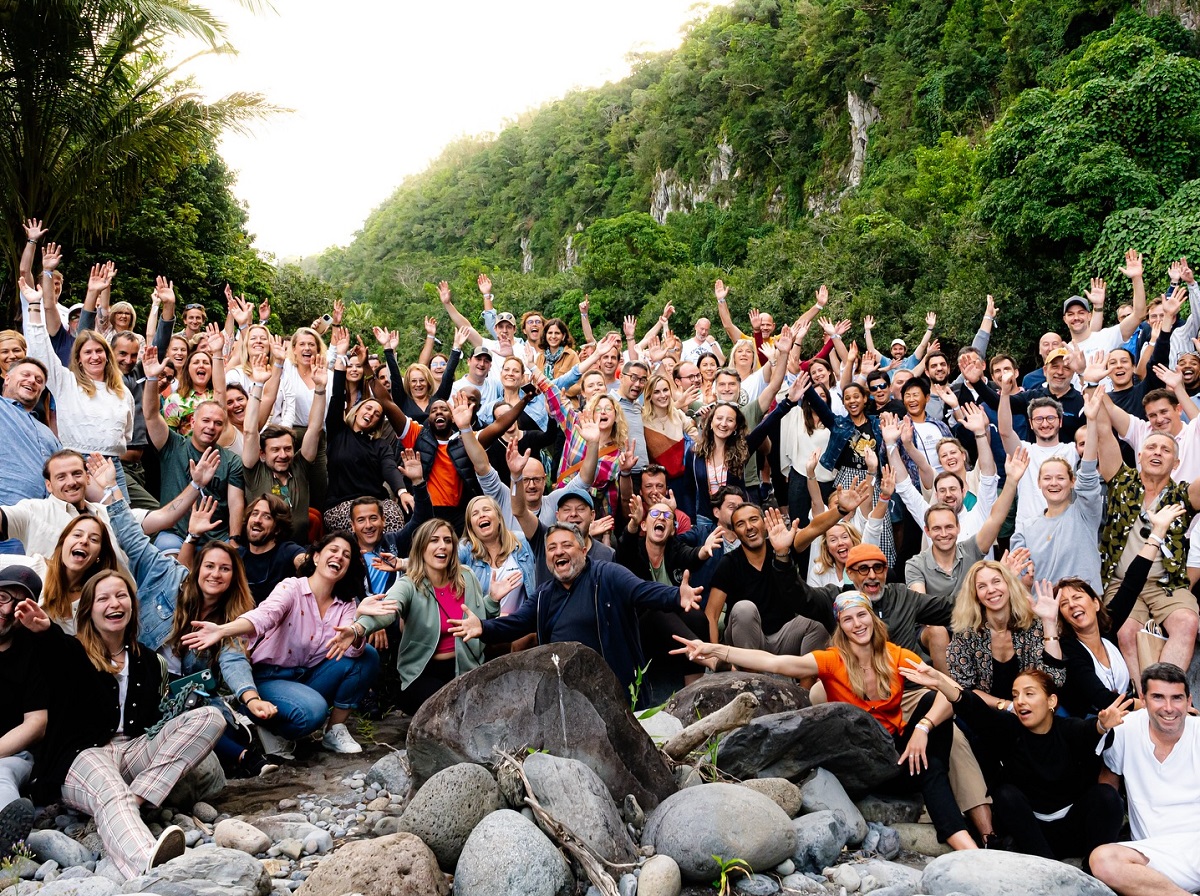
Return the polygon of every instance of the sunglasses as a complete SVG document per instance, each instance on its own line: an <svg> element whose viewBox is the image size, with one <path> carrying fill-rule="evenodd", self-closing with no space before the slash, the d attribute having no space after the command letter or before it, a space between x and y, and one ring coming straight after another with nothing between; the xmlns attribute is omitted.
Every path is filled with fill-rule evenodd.
<svg viewBox="0 0 1200 896"><path fill-rule="evenodd" d="M887 564L877 561L876 562L855 564L851 569L852 571L861 574L879 574L887 569Z"/></svg>
<svg viewBox="0 0 1200 896"><path fill-rule="evenodd" d="M194 310L204 310L204 305L200 303L190 303L185 305L185 311Z"/></svg>
<svg viewBox="0 0 1200 896"><path fill-rule="evenodd" d="M668 519L673 518L673 513L669 510L651 509L648 513L648 517L651 519Z"/></svg>
<svg viewBox="0 0 1200 896"><path fill-rule="evenodd" d="M889 383L878 381L868 387L870 391L885 391L889 389Z"/></svg>

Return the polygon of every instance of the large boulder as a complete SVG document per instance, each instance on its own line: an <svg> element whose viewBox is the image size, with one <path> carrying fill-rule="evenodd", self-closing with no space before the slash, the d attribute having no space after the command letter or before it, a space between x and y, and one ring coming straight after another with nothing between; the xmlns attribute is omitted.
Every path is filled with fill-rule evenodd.
<svg viewBox="0 0 1200 896"><path fill-rule="evenodd" d="M797 817L791 822L795 836L796 848L792 858L798 870L819 873L826 867L833 865L851 836L851 828L840 811L822 810Z"/></svg>
<svg viewBox="0 0 1200 896"><path fill-rule="evenodd" d="M740 857L755 870L774 868L795 852L796 837L789 817L775 802L763 794L735 784L715 783L694 786L680 791L663 802L648 816L640 843L676 860L685 881L710 882L720 871L714 856L727 860Z"/></svg>
<svg viewBox="0 0 1200 896"><path fill-rule="evenodd" d="M176 784L164 802L165 805L176 806L189 809L197 802L211 801L225 789L227 782L223 769L215 753L209 753L199 764L187 772Z"/></svg>
<svg viewBox="0 0 1200 896"><path fill-rule="evenodd" d="M946 896L953 893L968 893L974 896L1060 896L1065 893L1074 896L1114 896L1113 891L1097 879L1070 865L1050 859L1002 851L971 851L947 853L935 859L926 867L920 881L920 892L932 896Z"/></svg>
<svg viewBox="0 0 1200 896"><path fill-rule="evenodd" d="M122 893L153 893L165 896L267 896L271 891L271 877L262 863L242 851L214 847L189 850L182 856L152 869L148 874L131 879L122 888Z"/></svg>
<svg viewBox="0 0 1200 896"><path fill-rule="evenodd" d="M97 856L80 842L53 828L32 831L26 838L26 844L36 859L42 862L53 860L63 869L83 865L94 860Z"/></svg>
<svg viewBox="0 0 1200 896"><path fill-rule="evenodd" d="M755 712L755 717L799 709L811 706L808 691L791 678L762 673L732 671L706 675L675 693L666 703L664 709L687 726L732 702L740 694L748 691L757 697L759 704Z"/></svg>
<svg viewBox="0 0 1200 896"><path fill-rule="evenodd" d="M362 896L448 896L450 888L431 850L415 835L405 832L373 839L349 843L337 850L318 865L296 892L298 896L341 896L346 893L358 893Z"/></svg>
<svg viewBox="0 0 1200 896"><path fill-rule="evenodd" d="M524 761L524 771L536 799L555 819L561 821L603 858L618 865L635 861L636 852L619 813L602 781L590 768L577 760L558 757L542 753L534 753Z"/></svg>
<svg viewBox="0 0 1200 896"><path fill-rule="evenodd" d="M412 787L412 780L405 751L390 752L375 762L364 778L368 786L374 783L394 797L403 798L408 796Z"/></svg>
<svg viewBox="0 0 1200 896"><path fill-rule="evenodd" d="M573 891L573 880L568 864L555 846L539 828L521 814L506 808L488 815L472 832L463 849L455 871L453 891L457 896L566 896Z"/></svg>
<svg viewBox="0 0 1200 896"><path fill-rule="evenodd" d="M452 871L471 831L485 816L501 807L500 793L496 781L487 769L474 763L462 763L443 770L432 776L410 801L399 822L399 830L409 832L420 838L430 849L443 869Z"/></svg>
<svg viewBox="0 0 1200 896"><path fill-rule="evenodd" d="M718 768L735 778L782 777L798 783L820 766L835 775L850 794L861 794L897 775L898 756L892 739L872 716L860 709L846 703L827 703L812 707L760 717L726 736L720 743L717 761Z"/></svg>
<svg viewBox="0 0 1200 896"><path fill-rule="evenodd" d="M461 762L492 763L497 749L523 754L527 748L579 760L598 774L616 803L631 793L649 810L676 790L673 777L661 754L630 712L628 695L600 655L581 644L568 641L501 656L451 681L426 702L411 722L407 737L408 759L417 786L442 769Z"/></svg>
<svg viewBox="0 0 1200 896"><path fill-rule="evenodd" d="M822 767L813 772L801 786L802 802L802 810L804 814L825 810L840 811L851 829L851 835L848 841L849 845L856 846L862 843L868 832L867 822L860 811L848 795L837 778Z"/></svg>

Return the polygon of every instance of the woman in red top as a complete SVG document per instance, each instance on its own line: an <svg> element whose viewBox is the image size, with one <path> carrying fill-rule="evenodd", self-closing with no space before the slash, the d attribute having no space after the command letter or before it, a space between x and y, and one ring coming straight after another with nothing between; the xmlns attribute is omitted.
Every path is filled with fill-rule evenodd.
<svg viewBox="0 0 1200 896"><path fill-rule="evenodd" d="M782 655L674 637L686 646L673 652L714 669L718 662L731 663L740 669L787 675L798 679L820 677L830 702L847 702L869 712L892 736L900 756L896 777L883 786L900 792L920 789L940 840L955 849L977 848L954 799L948 779L952 709L947 699L932 691L923 696L907 724L903 720L901 702L904 683L899 671L905 659L920 664L916 654L887 641L887 626L873 613L869 599L858 591L839 594L834 606L838 627L833 635L831 648L813 651L802 656Z"/></svg>

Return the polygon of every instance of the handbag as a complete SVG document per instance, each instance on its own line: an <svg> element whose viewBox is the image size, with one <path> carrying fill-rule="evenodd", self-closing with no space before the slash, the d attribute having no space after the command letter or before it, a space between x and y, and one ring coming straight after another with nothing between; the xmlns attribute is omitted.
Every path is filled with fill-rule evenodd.
<svg viewBox="0 0 1200 896"><path fill-rule="evenodd" d="M1152 620L1148 620L1142 628L1138 630L1136 640L1139 667L1143 669L1160 661L1162 652L1166 644L1167 638L1158 624Z"/></svg>
<svg viewBox="0 0 1200 896"><path fill-rule="evenodd" d="M160 701L159 709L162 714L160 720L145 732L148 737L153 738L171 720L191 710L210 704L211 698L215 696L217 684L211 670L206 669L188 676L184 676L170 681Z"/></svg>

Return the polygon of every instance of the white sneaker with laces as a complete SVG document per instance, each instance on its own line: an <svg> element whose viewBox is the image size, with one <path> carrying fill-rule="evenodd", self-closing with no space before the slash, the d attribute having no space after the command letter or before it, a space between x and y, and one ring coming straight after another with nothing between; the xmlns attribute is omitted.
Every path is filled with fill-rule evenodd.
<svg viewBox="0 0 1200 896"><path fill-rule="evenodd" d="M284 738L270 731L262 725L256 726L264 755L289 760L294 760L295 742Z"/></svg>
<svg viewBox="0 0 1200 896"><path fill-rule="evenodd" d="M157 841L147 862L146 873L158 866L184 855L186 846L184 832L179 826L171 825L163 830Z"/></svg>
<svg viewBox="0 0 1200 896"><path fill-rule="evenodd" d="M362 753L362 746L356 742L349 732L345 724L333 724L330 729L325 732L322 743L325 748L337 753L348 754Z"/></svg>

